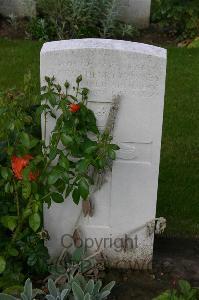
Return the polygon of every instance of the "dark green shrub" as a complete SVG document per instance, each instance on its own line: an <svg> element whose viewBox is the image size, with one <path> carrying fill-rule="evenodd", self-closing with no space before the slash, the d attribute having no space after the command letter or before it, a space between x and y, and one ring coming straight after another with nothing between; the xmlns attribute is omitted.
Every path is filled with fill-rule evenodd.
<svg viewBox="0 0 199 300"><path fill-rule="evenodd" d="M180 41L182 39L193 38L199 34L199 5L198 0L155 0L153 4L154 6L154 11L152 15L152 22L158 22L165 30L165 31L172 35L177 37Z"/></svg>
<svg viewBox="0 0 199 300"><path fill-rule="evenodd" d="M51 33L51 32L45 20L41 18L32 18L29 23L28 26L27 30L28 36L29 37L32 39L40 40L42 41L46 41L48 40Z"/></svg>

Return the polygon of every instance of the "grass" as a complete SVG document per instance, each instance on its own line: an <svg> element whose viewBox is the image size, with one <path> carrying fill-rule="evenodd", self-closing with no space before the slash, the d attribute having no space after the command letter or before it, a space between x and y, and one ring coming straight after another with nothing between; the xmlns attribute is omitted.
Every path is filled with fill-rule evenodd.
<svg viewBox="0 0 199 300"><path fill-rule="evenodd" d="M39 92L39 57L40 49L42 44L41 42L25 41L12 41L0 39L0 89L6 89L14 87L21 89L23 85L24 74L30 71L35 82L36 88Z"/></svg>
<svg viewBox="0 0 199 300"><path fill-rule="evenodd" d="M180 235L199 235L199 75L199 53L198 49L183 49L175 48L168 51L168 64L165 105L164 124L161 158L159 187L158 198L158 207L157 212L159 216L166 216L168 223L168 233Z"/></svg>
<svg viewBox="0 0 199 300"><path fill-rule="evenodd" d="M165 110L160 172L158 199L157 215L166 217L168 222L167 234L194 236L199 235L199 115L199 51L196 49L184 49L172 48L168 50L168 65L166 89ZM33 79L36 83L36 88L39 89L39 54L41 46L41 42L23 41L12 41L0 40L0 90L14 86L21 88L23 84L23 75L29 70L31 70Z"/></svg>

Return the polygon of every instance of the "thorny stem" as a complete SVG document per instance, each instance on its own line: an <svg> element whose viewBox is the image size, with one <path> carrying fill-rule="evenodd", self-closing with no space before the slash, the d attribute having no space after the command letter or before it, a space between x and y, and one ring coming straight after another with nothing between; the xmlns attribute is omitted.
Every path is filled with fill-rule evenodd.
<svg viewBox="0 0 199 300"><path fill-rule="evenodd" d="M15 231L12 237L11 243L14 243L16 240L19 233L22 229L24 222L25 218L26 217L22 216L21 220L20 217L18 217L19 219L17 227L15 230ZM29 200L29 201L26 207L27 208L29 207L32 200L31 196Z"/></svg>
<svg viewBox="0 0 199 300"><path fill-rule="evenodd" d="M15 180L13 180L14 188L16 202L17 214L18 220L20 218L20 214L19 201L17 190Z"/></svg>

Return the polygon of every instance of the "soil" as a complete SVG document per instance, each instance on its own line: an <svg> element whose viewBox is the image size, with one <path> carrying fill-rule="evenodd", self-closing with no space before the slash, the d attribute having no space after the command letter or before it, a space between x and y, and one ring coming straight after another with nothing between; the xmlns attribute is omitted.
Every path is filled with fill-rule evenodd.
<svg viewBox="0 0 199 300"><path fill-rule="evenodd" d="M107 282L113 280L117 282L110 299L113 300L129 300L133 299L140 300L150 300L157 296L162 292L168 289L174 288L179 280L184 279L190 282L194 288L199 286L199 240L193 240L177 238L170 238L164 237L160 238L156 237L155 242L154 254L153 269L149 271L138 271L116 270L109 270L106 275Z"/></svg>
<svg viewBox="0 0 199 300"><path fill-rule="evenodd" d="M0 38L17 39L22 39L26 38L26 31L27 21L28 20L24 19L17 20L17 24L13 18L13 21L9 21L9 20L0 16Z"/></svg>
<svg viewBox="0 0 199 300"><path fill-rule="evenodd" d="M150 44L152 45L166 47L173 46L177 46L178 44L176 37L169 35L165 32L161 30L160 29L157 24L151 24L149 28L147 30L143 30L140 32L140 36L136 39L134 41L142 43Z"/></svg>

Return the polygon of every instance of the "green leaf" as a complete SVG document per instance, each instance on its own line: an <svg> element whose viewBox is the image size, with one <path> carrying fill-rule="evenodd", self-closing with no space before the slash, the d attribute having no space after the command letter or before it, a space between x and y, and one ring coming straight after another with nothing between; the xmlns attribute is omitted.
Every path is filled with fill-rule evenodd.
<svg viewBox="0 0 199 300"><path fill-rule="evenodd" d="M90 154L94 152L95 150L96 152L97 146L91 146L89 147L85 150L86 155L87 154Z"/></svg>
<svg viewBox="0 0 199 300"><path fill-rule="evenodd" d="M90 293L88 294L92 294L94 289L94 282L91 278L91 280L89 280L85 288L85 292Z"/></svg>
<svg viewBox="0 0 199 300"><path fill-rule="evenodd" d="M17 217L13 216L4 216L1 218L1 222L3 225L5 227L12 231L14 231L15 227L16 229L17 223Z"/></svg>
<svg viewBox="0 0 199 300"><path fill-rule="evenodd" d="M21 142L23 145L24 146L27 148L31 147L30 146L30 139L28 134L24 132L23 132L20 137Z"/></svg>
<svg viewBox="0 0 199 300"><path fill-rule="evenodd" d="M45 299L46 298L48 300L55 300L56 298L51 295L46 295ZM0 300L1 300L1 299L0 298Z"/></svg>
<svg viewBox="0 0 199 300"><path fill-rule="evenodd" d="M110 291L108 292L110 293L112 289L115 285L115 281L112 281L104 287L101 291L102 292Z"/></svg>
<svg viewBox="0 0 199 300"><path fill-rule="evenodd" d="M70 292L70 290L68 289L64 289L63 291L62 289L61 296L61 300L68 299L66 298L67 296Z"/></svg>
<svg viewBox="0 0 199 300"><path fill-rule="evenodd" d="M192 289L190 283L185 280L180 280L179 282L179 286L181 291L183 295L185 295Z"/></svg>
<svg viewBox="0 0 199 300"><path fill-rule="evenodd" d="M41 224L41 219L39 214L37 213L32 214L29 218L29 225L31 229L35 232L38 230Z"/></svg>
<svg viewBox="0 0 199 300"><path fill-rule="evenodd" d="M61 134L61 140L63 145L66 146L67 146L73 142L73 140L71 136L65 134Z"/></svg>
<svg viewBox="0 0 199 300"><path fill-rule="evenodd" d="M88 292L84 297L84 299L82 300L91 300L91 297Z"/></svg>
<svg viewBox="0 0 199 300"><path fill-rule="evenodd" d="M81 247L79 247L75 249L72 255L72 261L76 263L79 263L84 259L85 255L85 247L83 246Z"/></svg>
<svg viewBox="0 0 199 300"><path fill-rule="evenodd" d="M23 213L23 218L27 218L28 217L32 214L32 210L30 208L26 208Z"/></svg>
<svg viewBox="0 0 199 300"><path fill-rule="evenodd" d="M71 192L72 190L72 186L70 185L69 184L65 192L65 198L67 198Z"/></svg>
<svg viewBox="0 0 199 300"><path fill-rule="evenodd" d="M89 163L89 160L85 159L83 159L79 161L78 162L76 166L77 171L81 172L79 173L83 173L87 172L88 167Z"/></svg>
<svg viewBox="0 0 199 300"><path fill-rule="evenodd" d="M10 256L17 257L19 255L19 251L15 248L8 248L8 252Z"/></svg>
<svg viewBox="0 0 199 300"><path fill-rule="evenodd" d="M100 300L105 299L110 295L110 291L103 291L105 292L101 292L100 296Z"/></svg>
<svg viewBox="0 0 199 300"><path fill-rule="evenodd" d="M84 299L84 293L80 286L75 282L73 282L72 285L72 290L74 295L74 299L77 300Z"/></svg>
<svg viewBox="0 0 199 300"><path fill-rule="evenodd" d="M94 287L93 294L99 293L100 290L102 286L102 281L100 280L98 280L95 285Z"/></svg>
<svg viewBox="0 0 199 300"><path fill-rule="evenodd" d="M7 112L8 109L6 108L0 108L0 116L4 114L6 112Z"/></svg>
<svg viewBox="0 0 199 300"><path fill-rule="evenodd" d="M59 165L65 169L67 171L69 168L70 164L68 158L62 155L59 160Z"/></svg>
<svg viewBox="0 0 199 300"><path fill-rule="evenodd" d="M118 145L114 144L110 144L111 148L116 151L120 149L120 147Z"/></svg>
<svg viewBox="0 0 199 300"><path fill-rule="evenodd" d="M61 174L60 171L59 171L55 169L50 173L50 175L48 177L48 184L50 185L54 185L60 177Z"/></svg>
<svg viewBox="0 0 199 300"><path fill-rule="evenodd" d="M14 151L14 147L9 146L7 149L8 156L9 154L11 156L12 155Z"/></svg>
<svg viewBox="0 0 199 300"><path fill-rule="evenodd" d="M3 256L0 256L0 274L4 272L6 267L6 262Z"/></svg>
<svg viewBox="0 0 199 300"><path fill-rule="evenodd" d="M114 150L110 149L109 148L108 154L111 159L114 160L116 159L116 154Z"/></svg>
<svg viewBox="0 0 199 300"><path fill-rule="evenodd" d="M1 175L3 178L3 179L7 180L12 174L12 172L9 168L3 167L1 167Z"/></svg>
<svg viewBox="0 0 199 300"><path fill-rule="evenodd" d="M29 179L29 175L31 171L31 170L30 166L27 166L27 167L23 169L22 173L23 177L24 180L28 181Z"/></svg>
<svg viewBox="0 0 199 300"><path fill-rule="evenodd" d="M0 293L0 300L16 300L18 299L10 295L6 294Z"/></svg>
<svg viewBox="0 0 199 300"><path fill-rule="evenodd" d="M79 182L78 181L78 186L81 197L85 200L88 198L89 192L89 186L87 180L85 178L81 178Z"/></svg>
<svg viewBox="0 0 199 300"><path fill-rule="evenodd" d="M170 291L166 291L157 297L155 298L152 299L154 300L165 300L176 299L176 298L175 294L176 296L176 292L175 290L172 291L172 295Z"/></svg>
<svg viewBox="0 0 199 300"><path fill-rule="evenodd" d="M29 266L34 266L37 262L37 256L33 254L34 255L30 255L28 258L27 263Z"/></svg>
<svg viewBox="0 0 199 300"><path fill-rule="evenodd" d="M106 163L104 159L99 159L95 162L97 162L99 168L102 169L105 167Z"/></svg>
<svg viewBox="0 0 199 300"><path fill-rule="evenodd" d="M57 148L56 147L52 147L50 150L49 157L50 160L54 160L56 157L58 153L57 152Z"/></svg>
<svg viewBox="0 0 199 300"><path fill-rule="evenodd" d="M54 107L56 104L57 103L56 98L54 94L49 94L48 97L48 99L51 105Z"/></svg>
<svg viewBox="0 0 199 300"><path fill-rule="evenodd" d="M74 189L72 195L73 201L77 206L79 204L80 198L80 194L78 189Z"/></svg>
<svg viewBox="0 0 199 300"><path fill-rule="evenodd" d="M30 196L31 194L31 183L27 181L25 181L24 183L23 181L22 188L22 194L23 198L27 200Z"/></svg>
<svg viewBox="0 0 199 300"><path fill-rule="evenodd" d="M51 197L54 202L59 203L63 203L64 201L64 199L62 195L58 193L54 192L55 193L52 193Z"/></svg>
<svg viewBox="0 0 199 300"><path fill-rule="evenodd" d="M39 210L39 203L35 201L34 201L32 205L32 209L34 213L37 213Z"/></svg>
<svg viewBox="0 0 199 300"><path fill-rule="evenodd" d="M35 138L32 138L30 142L30 148L34 148L39 142L39 140Z"/></svg>
<svg viewBox="0 0 199 300"><path fill-rule="evenodd" d="M7 182L4 188L5 192L5 193L9 193L10 191L10 184L11 183Z"/></svg>
<svg viewBox="0 0 199 300"><path fill-rule="evenodd" d="M50 293L50 295L54 297L56 299L58 295L57 289L55 284L53 280L50 278L48 281L48 289Z"/></svg>
<svg viewBox="0 0 199 300"><path fill-rule="evenodd" d="M23 293L27 298L27 300L32 300L32 283L30 279L28 278L25 283L24 287L24 291Z"/></svg>
<svg viewBox="0 0 199 300"><path fill-rule="evenodd" d="M15 285L11 286L3 290L4 293L10 295L20 295L20 294L23 290L23 286L21 285ZM0 298L1 300L1 296Z"/></svg>
<svg viewBox="0 0 199 300"><path fill-rule="evenodd" d="M85 173L87 170L89 164L89 160L85 159L81 159L83 160L78 161L76 165L76 167L77 171L81 173Z"/></svg>

